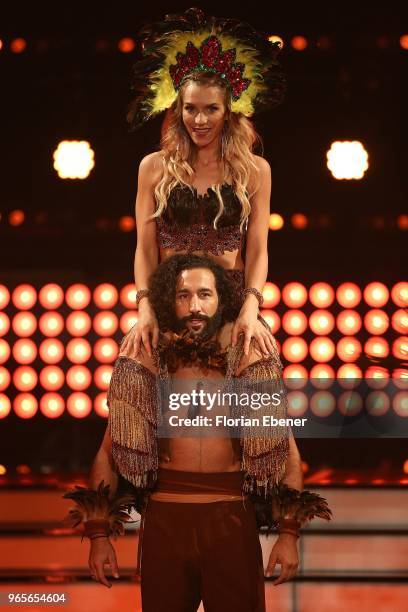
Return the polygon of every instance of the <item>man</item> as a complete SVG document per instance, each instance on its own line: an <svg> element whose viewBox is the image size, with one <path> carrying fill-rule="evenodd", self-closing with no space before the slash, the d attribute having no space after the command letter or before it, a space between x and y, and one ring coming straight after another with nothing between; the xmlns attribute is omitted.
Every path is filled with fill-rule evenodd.
<svg viewBox="0 0 408 612"><path fill-rule="evenodd" d="M240 439L230 437L227 429L217 428L217 435L189 433L189 423L210 411L191 402L177 410L166 405L158 410L159 400L167 382L176 380L197 390L197 379L203 387L221 387L232 375L242 382L265 379L265 375L278 381L279 357L263 359L260 349L252 344L248 356L243 355L242 343L235 349L230 348L232 325L238 309L225 271L210 260L191 255L178 255L161 264L152 276L149 286L149 298L164 332L155 359L141 351L136 360L120 355L115 366L108 394L110 412L107 430L91 471L91 486L95 489L103 479L111 488L111 496L116 492L119 475L148 491L143 513L144 525L141 552L142 603L144 612L176 612L197 610L202 599L206 611L263 612L265 608L264 579L261 550L253 501L257 494L279 480L300 491L303 485L300 458L293 436L287 431L285 435L260 435L243 426ZM298 567L297 534L283 529L272 549L266 571L267 577L273 574L276 562L281 565L280 575L274 582L275 586L292 578ZM115 553L109 537L92 538L89 562L92 575L105 586L111 586L104 573L104 564L108 563L114 576L119 576ZM186 425L166 438L160 438L156 433L175 416ZM283 417L286 407L284 403L274 413ZM275 410L268 404L262 413Z"/></svg>

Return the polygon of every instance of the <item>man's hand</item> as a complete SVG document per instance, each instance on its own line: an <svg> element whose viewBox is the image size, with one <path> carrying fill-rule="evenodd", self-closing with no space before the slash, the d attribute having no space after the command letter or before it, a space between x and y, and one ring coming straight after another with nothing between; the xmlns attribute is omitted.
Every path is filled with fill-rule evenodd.
<svg viewBox="0 0 408 612"><path fill-rule="evenodd" d="M297 572L299 561L297 546L297 538L291 534L281 533L278 538L272 549L265 575L270 578L273 575L276 563L281 564L281 572L277 579L273 583L275 586L293 578Z"/></svg>
<svg viewBox="0 0 408 612"><path fill-rule="evenodd" d="M104 565L109 565L112 574L115 578L119 578L118 566L115 551L108 537L101 537L91 540L91 547L88 562L92 578L100 582L109 588L113 585L107 581L105 574Z"/></svg>

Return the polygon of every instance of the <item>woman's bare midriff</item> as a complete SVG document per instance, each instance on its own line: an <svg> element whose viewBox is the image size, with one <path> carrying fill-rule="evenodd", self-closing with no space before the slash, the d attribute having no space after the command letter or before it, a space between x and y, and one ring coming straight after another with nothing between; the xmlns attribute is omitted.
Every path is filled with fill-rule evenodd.
<svg viewBox="0 0 408 612"><path fill-rule="evenodd" d="M244 270L245 266L239 249L232 251L226 251L220 255L216 255L210 252L202 251L194 251L192 254L203 257L207 257L214 261L227 270ZM165 249L160 247L160 261L164 261L176 254L186 254L190 252L184 250L178 250L169 248Z"/></svg>

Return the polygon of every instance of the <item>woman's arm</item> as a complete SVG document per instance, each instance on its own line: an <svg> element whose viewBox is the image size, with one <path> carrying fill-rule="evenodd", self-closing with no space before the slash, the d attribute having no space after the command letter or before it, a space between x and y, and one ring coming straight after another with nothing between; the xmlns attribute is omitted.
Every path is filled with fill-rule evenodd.
<svg viewBox="0 0 408 612"><path fill-rule="evenodd" d="M251 199L251 210L248 221L246 254L245 259L245 288L252 287L262 292L268 274L268 249L267 245L268 237L271 188L271 171L269 163L263 158L254 156L257 165L259 169L259 187ZM265 328L257 318L259 305L255 294L247 294L234 328L232 338L232 346L236 344L239 333L244 332L245 336L244 345L244 353L248 354L251 337L255 337L259 344L265 356L274 351L273 339L269 330Z"/></svg>
<svg viewBox="0 0 408 612"><path fill-rule="evenodd" d="M148 279L159 263L159 252L156 234L156 221L150 218L155 211L156 207L154 195L154 188L160 179L162 170L162 155L159 151L143 158L139 166L138 185L135 207L135 213L137 233L137 243L134 261L134 271L136 290L146 289L148 285ZM145 296L139 303L138 310L138 322L125 337L120 348L120 354L134 359L139 352L142 342L149 355L151 355L150 334L152 338L153 346L157 346L158 332L157 320L148 300Z"/></svg>

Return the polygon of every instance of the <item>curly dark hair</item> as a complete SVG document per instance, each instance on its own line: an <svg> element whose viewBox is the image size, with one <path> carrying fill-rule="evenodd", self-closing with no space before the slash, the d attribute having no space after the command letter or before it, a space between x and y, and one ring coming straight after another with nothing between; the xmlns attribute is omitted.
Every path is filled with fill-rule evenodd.
<svg viewBox="0 0 408 612"><path fill-rule="evenodd" d="M160 331L173 330L175 318L174 305L177 279L180 273L188 269L203 268L209 269L214 275L216 288L219 300L219 306L222 307L221 325L236 319L240 310L240 299L226 270L209 258L190 254L179 254L171 257L160 264L149 278L149 300L157 317Z"/></svg>

